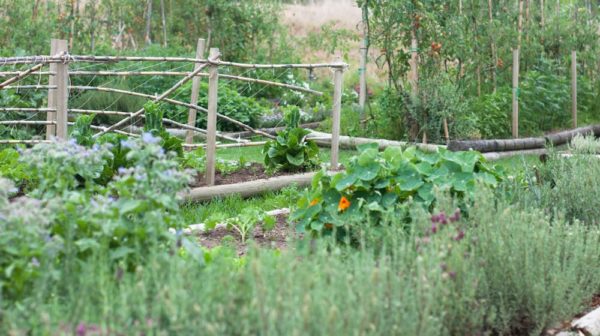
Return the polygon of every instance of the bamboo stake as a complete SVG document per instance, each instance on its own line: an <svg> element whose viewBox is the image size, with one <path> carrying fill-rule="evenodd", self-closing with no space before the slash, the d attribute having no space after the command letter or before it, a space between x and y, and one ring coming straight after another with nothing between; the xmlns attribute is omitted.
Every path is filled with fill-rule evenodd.
<svg viewBox="0 0 600 336"><path fill-rule="evenodd" d="M518 28L517 45L517 49L519 49L520 51L521 45L523 26L523 10L524 0L519 0L519 5L518 24Z"/></svg>
<svg viewBox="0 0 600 336"><path fill-rule="evenodd" d="M512 134L513 138L519 138L518 126L519 128L519 107L518 103L519 85L519 49L513 49L513 84L512 107Z"/></svg>
<svg viewBox="0 0 600 336"><path fill-rule="evenodd" d="M163 36L163 46L166 47L167 47L168 44L167 39L167 28L166 24L165 7L164 0L160 0L161 17Z"/></svg>
<svg viewBox="0 0 600 336"><path fill-rule="evenodd" d="M8 90L24 90L31 89L35 90L44 89L57 89L57 85L19 85L15 86L9 85L3 88L3 89Z"/></svg>
<svg viewBox="0 0 600 336"><path fill-rule="evenodd" d="M151 21L152 11L152 5L153 1L151 0L147 0L146 13L146 18L145 37L145 41L146 45L150 45L152 43L151 38L151 25L152 19Z"/></svg>
<svg viewBox="0 0 600 336"><path fill-rule="evenodd" d="M360 76L359 102L360 112L360 120L364 119L364 112L366 100L367 93L366 82L366 71L368 52L368 47L367 12L366 1L362 8L363 24L363 38L362 45L360 49L360 53L361 57L360 62L360 70L359 68Z"/></svg>
<svg viewBox="0 0 600 336"><path fill-rule="evenodd" d="M11 121L0 121L0 125L43 125L56 124L56 122L52 121L47 121L27 120L13 120Z"/></svg>
<svg viewBox="0 0 600 336"><path fill-rule="evenodd" d="M72 76L138 76L136 75L145 76L185 76L189 74L189 72L145 71L124 72L102 71L75 71L68 73ZM247 77L231 75L219 74L219 77L225 79L231 79L254 83L263 84L287 88L293 90L309 93L321 96L323 92L318 91L294 85ZM209 77L208 73L200 73L195 76L204 77Z"/></svg>
<svg viewBox="0 0 600 336"><path fill-rule="evenodd" d="M131 56L102 56L80 55L69 55L67 56L34 56L16 57L0 58L0 65L25 64L38 63L42 62L47 63L82 62L123 62L127 61L136 62L178 62L209 63L215 65L233 67L259 69L305 69L328 68L346 68L349 66L344 63L339 64L335 63L296 64L258 64L231 62L216 60L212 60L177 57L159 57L153 56L149 57Z"/></svg>
<svg viewBox="0 0 600 336"><path fill-rule="evenodd" d="M572 51L571 58L571 66L572 84L572 88L571 92L572 98L572 127L577 129L577 55L576 51Z"/></svg>
<svg viewBox="0 0 600 336"><path fill-rule="evenodd" d="M198 77L194 77L192 81L192 85L191 98L190 103L193 105L197 105L200 85L200 80ZM198 39L196 53L196 58L200 58L204 57L205 41L204 39ZM196 115L197 111L191 107L188 112L188 126L196 126ZM190 131L188 131L186 136L185 143L190 144L193 142L193 133ZM196 69L201 65L195 62L194 69Z"/></svg>
<svg viewBox="0 0 600 336"><path fill-rule="evenodd" d="M443 121L444 136L447 144L450 140L449 133L448 123L446 118L444 118Z"/></svg>
<svg viewBox="0 0 600 336"><path fill-rule="evenodd" d="M4 107L0 107L0 112L14 112L35 113L47 113L54 112L57 110L53 108L22 108Z"/></svg>
<svg viewBox="0 0 600 336"><path fill-rule="evenodd" d="M216 130L218 95L218 66L210 65L209 71L208 106L206 148L206 184L211 187L215 182L215 172L216 168L215 164L216 152ZM219 48L211 48L209 58L214 59L219 57Z"/></svg>
<svg viewBox="0 0 600 336"><path fill-rule="evenodd" d="M55 92L57 88L56 83L57 65L56 63L50 63L49 68L50 72L54 74L48 78L48 86L56 87L52 89L48 89L47 104L48 108L54 110L48 112L46 117L48 121L56 121L56 111ZM49 140L53 138L56 134L56 125L48 125L46 128L46 139ZM51 49L50 54L55 55L59 53L59 46L60 40L56 39L51 39Z"/></svg>
<svg viewBox="0 0 600 336"><path fill-rule="evenodd" d="M256 142L237 143L227 144L216 144L216 148L231 148L246 147L263 146L268 142L264 141L260 141ZM184 149L185 148L196 148L200 147L205 148L207 144L183 144Z"/></svg>
<svg viewBox="0 0 600 336"><path fill-rule="evenodd" d="M17 75L1 83L0 84L0 89L1 89L24 78L33 72L38 70L42 68L45 64L46 63L41 63L32 67L25 71L21 72Z"/></svg>
<svg viewBox="0 0 600 336"><path fill-rule="evenodd" d="M135 92L117 89L103 87L83 86L70 86L70 89L79 90L93 90L105 92L111 92L143 97L151 99L155 99L156 97L151 95ZM255 134L267 137L272 139L276 138L271 135L267 133L255 129L249 126L227 116L217 113L218 117L231 123L239 127L247 130ZM176 105L192 108L205 113L209 113L207 109L200 106L194 105L171 99L165 98L164 97L163 101Z"/></svg>
<svg viewBox="0 0 600 336"><path fill-rule="evenodd" d="M118 134L134 137L139 137L139 135L134 133L127 132L120 130L114 130L113 132L117 133ZM90 127L91 129L103 131L107 129L107 127L100 126L94 125L90 125ZM72 125L71 126L75 124L74 122L68 122L68 125Z"/></svg>
<svg viewBox="0 0 600 336"><path fill-rule="evenodd" d="M131 116L134 114L130 112L109 111L95 110L73 109L67 110L72 113L85 114L90 114L113 115ZM183 129L192 131L203 134L206 134L206 130L197 127L191 126L166 118L162 118L163 123L172 124L170 125L176 126ZM239 139L217 132L217 137L225 140L244 143L249 141L244 139ZM147 117L143 114L139 116L142 118L146 118Z"/></svg>
<svg viewBox="0 0 600 336"><path fill-rule="evenodd" d="M3 71L5 72L0 72L0 77L5 77L17 75L21 73L20 71ZM55 73L48 71L35 71L33 72L32 72L28 75L45 75L43 76L50 75L55 75Z"/></svg>
<svg viewBox="0 0 600 336"><path fill-rule="evenodd" d="M334 90L332 112L332 130L331 153L331 169L335 170L338 168L339 156L339 143L340 131L341 109L342 100L343 80L343 68L336 68L334 71ZM340 64L342 62L341 57L338 57L337 60Z"/></svg>
<svg viewBox="0 0 600 336"><path fill-rule="evenodd" d="M0 144L32 144L45 143L49 143L52 141L46 140L0 140Z"/></svg>
<svg viewBox="0 0 600 336"><path fill-rule="evenodd" d="M498 61L495 42L494 35L492 34L490 35L491 43L491 49L493 62L492 71L492 75L493 91L495 94L497 87L497 67ZM493 26L493 7L492 0L488 0L488 12L489 20L490 32L492 32Z"/></svg>
<svg viewBox="0 0 600 336"><path fill-rule="evenodd" d="M169 89L159 96L153 99L153 102L159 102L189 80L203 69L207 65L205 64L200 67L181 80ZM144 113L144 108L142 108L136 112L131 116L126 118L107 128L106 130L94 135L94 137L97 137L124 125L132 119Z"/></svg>

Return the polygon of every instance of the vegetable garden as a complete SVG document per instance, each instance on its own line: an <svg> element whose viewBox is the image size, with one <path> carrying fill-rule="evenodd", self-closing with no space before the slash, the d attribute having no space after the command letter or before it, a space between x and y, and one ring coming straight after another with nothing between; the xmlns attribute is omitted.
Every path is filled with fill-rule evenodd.
<svg viewBox="0 0 600 336"><path fill-rule="evenodd" d="M595 122L597 60L590 45L598 38L597 4L556 1L557 5L526 0L481 3L467 0L443 4L434 1L374 0L351 2L362 13L357 33L331 23L303 42L288 31L276 18L286 6L279 1L144 1L144 13L137 13L136 2L90 1L80 10L79 1L32 3L33 8L0 2L0 34L16 16L46 39L45 27L63 27L44 49L35 36L25 50L16 50L4 34L0 61L0 333L10 335L206 334L211 335L600 335L600 127ZM513 69L524 69L521 81L503 70L513 37L517 43ZM567 53L554 47L555 39L581 54L566 71ZM327 59L308 55L308 49L329 43ZM583 27L578 33L560 22L573 19ZM362 65L346 52L356 46ZM182 9L201 8L205 16ZM552 115L535 114L548 106ZM381 68L367 76L368 66ZM550 74L544 64L561 71Z"/></svg>

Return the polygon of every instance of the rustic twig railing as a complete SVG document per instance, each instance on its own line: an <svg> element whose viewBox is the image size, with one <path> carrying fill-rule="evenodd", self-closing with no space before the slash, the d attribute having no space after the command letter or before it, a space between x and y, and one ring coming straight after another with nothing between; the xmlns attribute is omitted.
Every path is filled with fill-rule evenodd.
<svg viewBox="0 0 600 336"><path fill-rule="evenodd" d="M199 39L196 58L176 57L100 56L69 54L65 40L51 40L51 55L0 58L0 67L6 65L33 64L25 71L0 71L0 78L5 78L0 84L0 90L48 90L48 107L0 107L0 112L47 114L46 120L0 120L0 125L46 126L46 140L0 140L0 144L34 144L48 141L53 137L66 139L68 126L74 124L68 121L69 114L93 114L121 116L125 118L107 127L93 125L92 129L99 131L94 136L95 138L110 131L131 136L137 135L120 129L136 120L145 119L143 107L134 112L80 109L68 108L69 92L91 90L143 97L152 101L171 104L189 108L187 124L164 118L162 122L187 132L185 148L206 147L206 179L208 186L214 183L216 149L221 148L255 146L264 145L264 141L255 142L222 134L216 130L217 117L243 129L247 132L268 138L275 138L271 134L254 128L235 119L218 113L217 99L218 93L218 79L225 79L278 87L320 96L324 93L306 87L255 78L219 73L219 67L228 67L246 69L305 69L328 68L334 71L334 85L332 117L333 121L331 143L331 167L335 169L338 165L338 154L343 73L348 66L339 59L332 63L302 64L253 64L223 61L219 59L219 50L212 48L209 58L203 59L204 41ZM153 95L107 87L69 85L69 78L75 76L177 76L183 78L160 95ZM178 62L195 64L191 72L175 71L148 71L68 70L71 63L96 63L113 64L120 62ZM193 80L192 95L189 103L168 97L189 80ZM206 108L198 105L199 81L201 77L209 77L208 104ZM198 111L207 115L207 130L196 127L196 115ZM15 84L29 76L38 76L38 84ZM193 133L201 133L206 139L206 144L193 144ZM228 144L217 144L216 138L233 142ZM48 77L47 84L40 83L42 76ZM45 65L50 66L48 71L42 70Z"/></svg>

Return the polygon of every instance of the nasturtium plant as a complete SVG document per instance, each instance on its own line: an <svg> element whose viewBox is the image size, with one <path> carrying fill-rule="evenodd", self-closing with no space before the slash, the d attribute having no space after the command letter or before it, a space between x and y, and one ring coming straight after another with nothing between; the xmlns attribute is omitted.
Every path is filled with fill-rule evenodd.
<svg viewBox="0 0 600 336"><path fill-rule="evenodd" d="M285 130L278 132L276 139L267 142L262 150L265 157L265 164L268 170L296 171L313 168L319 165L319 150L317 144L313 141L305 138L311 132L299 127L300 121L300 113L298 108L294 108L289 110L285 117L287 125Z"/></svg>
<svg viewBox="0 0 600 336"><path fill-rule="evenodd" d="M376 221L384 213L396 212L396 216L404 216L405 212L401 205L410 199L429 210L434 209L436 191L449 193L453 196L463 200L473 196L478 183L490 187L494 187L505 178L502 170L486 162L483 156L476 151L454 152L443 149L433 153L422 152L413 147L403 150L398 147L389 147L380 152L376 144L369 144L359 147L360 154L351 159L346 170L332 176L323 171L319 172L312 181L312 187L299 199L297 210L291 215L291 220L297 223L297 231L315 234L330 233L336 227L343 227L350 222L363 218Z"/></svg>

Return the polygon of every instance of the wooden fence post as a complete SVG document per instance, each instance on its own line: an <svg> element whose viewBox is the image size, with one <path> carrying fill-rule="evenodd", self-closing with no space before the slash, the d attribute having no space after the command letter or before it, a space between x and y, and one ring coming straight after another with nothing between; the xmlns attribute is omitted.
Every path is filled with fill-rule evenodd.
<svg viewBox="0 0 600 336"><path fill-rule="evenodd" d="M218 65L211 64L209 67L209 77L208 100L207 130L206 139L206 184L209 186L214 185L215 181L215 170L216 148L216 133L217 113L218 91ZM211 60L217 59L220 53L218 48L211 48L209 58Z"/></svg>
<svg viewBox="0 0 600 336"><path fill-rule="evenodd" d="M197 76L192 79L192 85L191 98L190 103L193 105L197 105L199 92L200 82L200 78L201 77ZM204 39L198 39L197 46L196 55L196 59L200 59L204 57L205 41ZM197 110L190 108L188 114L188 125L194 127L196 126L196 122ZM185 144L193 144L194 131L188 130L186 134ZM194 70L198 69L203 64L199 63L195 63Z"/></svg>
<svg viewBox="0 0 600 336"><path fill-rule="evenodd" d="M65 139L66 137L66 115L68 91L67 84L67 80L68 76L67 71L67 67L65 64L55 63L50 63L49 67L51 73L49 77L49 86L57 86L57 89L48 89L48 108L57 110L51 112L47 112L47 121L53 122L57 122L57 124L46 125L46 139L48 140L55 136ZM67 51L67 40L52 39L50 55L53 56ZM59 108L61 113L60 119L61 125L59 128L58 124L59 120L58 116ZM60 128L60 133L58 132Z"/></svg>
<svg viewBox="0 0 600 336"><path fill-rule="evenodd" d="M572 51L571 69L572 75L572 122L573 128L577 128L577 58L576 51Z"/></svg>
<svg viewBox="0 0 600 336"><path fill-rule="evenodd" d="M339 148L340 126L342 96L343 84L343 73L344 69L341 65L342 63L341 57L338 57L335 62L340 64L340 66L334 69L334 90L332 110L332 131L331 154L331 169L337 169L339 160Z"/></svg>
<svg viewBox="0 0 600 336"><path fill-rule="evenodd" d="M512 134L513 138L519 138L519 129L518 131L519 123L519 107L518 103L519 87L519 54L520 50L518 48L513 50L513 83L512 106Z"/></svg>
<svg viewBox="0 0 600 336"><path fill-rule="evenodd" d="M361 120L364 119L364 115L366 102L367 91L366 78L367 54L367 39L365 36L362 47L360 48L361 52L360 67L359 71L360 71L359 103Z"/></svg>

